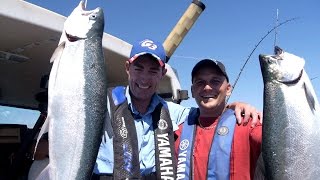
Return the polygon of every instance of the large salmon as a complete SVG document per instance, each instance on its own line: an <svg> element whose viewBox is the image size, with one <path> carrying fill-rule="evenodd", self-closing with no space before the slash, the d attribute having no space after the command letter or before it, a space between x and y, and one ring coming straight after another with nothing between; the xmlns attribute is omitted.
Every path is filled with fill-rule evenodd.
<svg viewBox="0 0 320 180"><path fill-rule="evenodd" d="M304 69L305 60L292 54L285 52L277 46L275 49L276 55L260 55L259 57L264 84L263 131L262 154L266 171L265 174L267 179L286 180L299 180L304 179L309 180L320 179L320 107L315 93L311 83Z"/></svg>
<svg viewBox="0 0 320 180"><path fill-rule="evenodd" d="M90 179L96 159L99 147L101 141L103 125L106 113L107 101L107 93L106 70L102 47L102 39L104 27L104 15L101 7L91 11L85 11L82 0L66 20L59 44L51 59L54 62L50 74L48 92L48 116L46 122L48 126L49 144L49 164L43 172L39 175L39 179L48 179L48 174L50 179L59 180Z"/></svg>

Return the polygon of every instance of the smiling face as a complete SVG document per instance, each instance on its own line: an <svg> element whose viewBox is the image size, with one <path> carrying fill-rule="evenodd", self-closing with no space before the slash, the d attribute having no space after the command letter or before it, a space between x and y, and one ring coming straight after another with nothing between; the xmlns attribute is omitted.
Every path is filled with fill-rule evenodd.
<svg viewBox="0 0 320 180"><path fill-rule="evenodd" d="M153 94L155 93L159 84L161 79L162 79L166 72L165 66L161 67L159 63L155 58L148 54L144 55L142 55L132 62L133 63L126 62L126 71L128 75L128 79L130 90L132 97L131 97L133 102L143 103L147 103L149 104Z"/></svg>
<svg viewBox="0 0 320 180"><path fill-rule="evenodd" d="M227 96L231 94L231 85L227 81L225 76L216 68L209 67L205 67L197 72L193 78L192 87L191 85L192 96L196 101L200 109L201 116L205 116L216 117L220 116L225 107L225 101Z"/></svg>

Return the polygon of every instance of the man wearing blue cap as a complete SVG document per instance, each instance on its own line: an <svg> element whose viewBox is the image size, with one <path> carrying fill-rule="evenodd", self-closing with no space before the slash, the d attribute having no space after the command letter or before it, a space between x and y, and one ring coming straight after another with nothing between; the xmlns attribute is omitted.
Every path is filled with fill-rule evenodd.
<svg viewBox="0 0 320 180"><path fill-rule="evenodd" d="M92 179L176 179L176 159L174 156L174 135L173 131L177 130L179 125L187 119L190 108L186 108L174 103L165 101L155 93L161 80L165 75L167 71L165 67L166 59L166 53L161 43L148 39L146 39L133 45L129 58L125 65L129 83L128 87L115 87L109 91L109 103L108 107L109 113L109 117L107 117L105 131L98 155ZM239 116L242 111L245 110L246 116L251 115L255 117L257 113L255 109L248 105L241 103L234 103L234 107Z"/></svg>

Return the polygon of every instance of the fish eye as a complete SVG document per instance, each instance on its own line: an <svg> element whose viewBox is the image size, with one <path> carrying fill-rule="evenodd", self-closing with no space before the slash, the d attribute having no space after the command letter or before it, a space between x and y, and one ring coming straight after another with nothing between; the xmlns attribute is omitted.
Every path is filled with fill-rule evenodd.
<svg viewBox="0 0 320 180"><path fill-rule="evenodd" d="M90 15L89 19L91 20L95 20L97 18L96 14L91 14L93 15Z"/></svg>

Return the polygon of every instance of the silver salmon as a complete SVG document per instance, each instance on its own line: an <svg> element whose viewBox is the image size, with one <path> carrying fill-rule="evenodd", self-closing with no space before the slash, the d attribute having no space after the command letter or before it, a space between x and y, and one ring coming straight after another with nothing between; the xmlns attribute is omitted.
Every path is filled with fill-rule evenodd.
<svg viewBox="0 0 320 180"><path fill-rule="evenodd" d="M38 177L38 179L71 180L75 180L90 179L92 174L102 136L103 126L107 109L107 91L106 68L102 47L102 39L104 28L104 17L103 10L100 8L90 11L85 11L82 0L66 20L59 45L53 54L51 60L53 64L50 75L48 90L48 116L46 122L48 128L49 142L49 164Z"/></svg>
<svg viewBox="0 0 320 180"><path fill-rule="evenodd" d="M286 180L299 180L303 179L310 180L320 178L320 110L318 101L312 85L304 68L305 63L304 59L284 51L277 46L275 49L275 55L260 55L259 58L264 83L263 128L262 155L265 168L265 174L267 179Z"/></svg>

